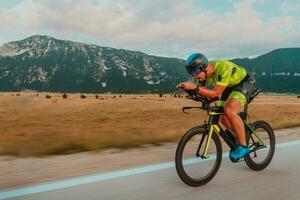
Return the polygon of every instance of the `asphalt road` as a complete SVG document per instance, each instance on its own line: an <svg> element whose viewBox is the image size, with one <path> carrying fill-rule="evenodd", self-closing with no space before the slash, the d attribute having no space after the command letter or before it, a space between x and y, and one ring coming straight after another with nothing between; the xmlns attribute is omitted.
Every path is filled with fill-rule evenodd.
<svg viewBox="0 0 300 200"><path fill-rule="evenodd" d="M194 188L185 185L178 177L173 167L167 167L163 169L148 170L151 172L141 172L133 175L117 176L89 183L81 183L74 186L67 187L60 189L56 189L44 192L34 192L28 195L19 195L9 199L26 200L91 200L153 200L153 199L174 200L180 199L185 200L199 199L212 200L234 199L245 200L261 199L280 200L300 200L300 140L298 143L293 145L284 146L277 148L273 160L267 169L259 172L251 171L244 162L236 163L231 163L228 158L224 158L219 171L215 178L208 184L202 187ZM0 192L0 198L6 193Z"/></svg>

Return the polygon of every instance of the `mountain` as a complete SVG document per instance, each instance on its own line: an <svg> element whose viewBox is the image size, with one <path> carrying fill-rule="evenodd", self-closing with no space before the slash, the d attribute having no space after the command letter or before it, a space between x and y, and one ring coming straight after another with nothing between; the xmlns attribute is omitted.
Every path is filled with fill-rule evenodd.
<svg viewBox="0 0 300 200"><path fill-rule="evenodd" d="M175 85L181 81L187 80L188 77L184 67L185 61L177 58L168 58L148 55L141 52L124 50L57 39L46 36L36 35L23 40L7 43L0 47L0 91L20 91L26 89L41 91L72 92L170 92L176 90ZM288 48L284 49L278 49L252 59L247 58L239 59L233 59L232 61L246 68L251 73L255 74L258 86L264 91L275 92L289 92L300 93L300 48Z"/></svg>
<svg viewBox="0 0 300 200"><path fill-rule="evenodd" d="M233 59L232 61L241 66L244 66L249 71L254 74L257 81L258 86L262 88L264 91L275 92L287 92L300 93L300 48L284 48L280 49L277 49L265 54L252 59L247 58L241 59Z"/></svg>
<svg viewBox="0 0 300 200"><path fill-rule="evenodd" d="M239 64L244 65L253 72L262 73L264 72L269 74L274 73L286 72L295 73L299 73L300 69L300 48L283 48L281 49L277 49L265 54L252 59L247 58L241 59L236 59L232 60Z"/></svg>
<svg viewBox="0 0 300 200"><path fill-rule="evenodd" d="M76 42L61 40L46 36L35 35L24 40L4 44L0 49L0 91L17 91L27 89L42 91L81 92L136 92L159 91L170 91L174 90L176 83L187 78L184 67L184 60L175 58L167 58L147 55L141 52L124 50L85 44Z"/></svg>

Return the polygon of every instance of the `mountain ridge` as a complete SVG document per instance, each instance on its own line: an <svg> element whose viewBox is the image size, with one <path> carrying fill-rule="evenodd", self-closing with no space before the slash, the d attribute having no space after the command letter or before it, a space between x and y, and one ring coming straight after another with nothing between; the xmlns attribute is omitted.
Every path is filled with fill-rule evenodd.
<svg viewBox="0 0 300 200"><path fill-rule="evenodd" d="M75 92L75 91L100 92L112 91L113 92L121 92L158 91L161 89L165 91L170 90L170 85L175 86L176 83L185 76L182 68L183 60L175 58L167 58L155 56L151 56L138 51L130 51L75 42L71 41L59 40L51 37L38 35L19 41L10 42L0 47L0 76L0 90L19 90L26 89ZM11 83L8 79L16 79Z"/></svg>
<svg viewBox="0 0 300 200"><path fill-rule="evenodd" d="M41 35L34 35L22 40L9 42L4 44L0 47L0 91L19 91L27 89L42 91L69 92L171 92L176 90L175 86L179 82L189 79L184 67L185 61L179 58L172 58L149 55L142 52L129 50L106 47L67 40L61 40L53 37ZM300 75L300 48L280 48L254 58L243 58L230 60L244 67L251 73L255 75L259 87L266 91L273 92L300 92Z"/></svg>

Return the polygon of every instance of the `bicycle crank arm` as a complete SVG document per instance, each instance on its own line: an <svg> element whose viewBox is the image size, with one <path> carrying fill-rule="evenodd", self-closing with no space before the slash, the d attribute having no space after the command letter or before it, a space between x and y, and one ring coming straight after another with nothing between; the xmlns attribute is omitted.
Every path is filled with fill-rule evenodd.
<svg viewBox="0 0 300 200"><path fill-rule="evenodd" d="M267 146L261 145L259 146L258 146L251 150L250 151L249 153L252 153L258 150L262 149L267 148Z"/></svg>

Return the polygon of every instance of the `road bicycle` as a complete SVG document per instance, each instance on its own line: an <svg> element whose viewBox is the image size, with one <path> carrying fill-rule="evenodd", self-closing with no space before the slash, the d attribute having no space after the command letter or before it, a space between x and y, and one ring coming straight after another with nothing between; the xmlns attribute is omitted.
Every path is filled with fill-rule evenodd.
<svg viewBox="0 0 300 200"><path fill-rule="evenodd" d="M195 187L204 185L211 181L218 171L221 165L222 157L227 157L231 151L235 149L238 143L235 134L227 129L223 130L219 123L220 116L224 114L222 107L217 106L216 102L219 98L210 99L206 97L202 96L198 93L193 91L184 91L188 93L187 98L203 103L202 106L197 107L191 106L181 108L184 113L189 109L202 109L207 111L208 121L204 120L204 124L192 128L185 133L178 144L175 157L175 163L177 172L181 180L188 185ZM238 160L230 159L233 163L245 161L248 167L253 170L258 171L265 169L270 163L273 157L275 149L275 138L272 127L266 122L261 120L251 123L248 114L248 105L261 90L256 89L251 96L243 111L239 115L244 123L246 136L246 141L250 148L250 153ZM222 144L220 138L221 137L228 146L229 151L223 155Z"/></svg>

